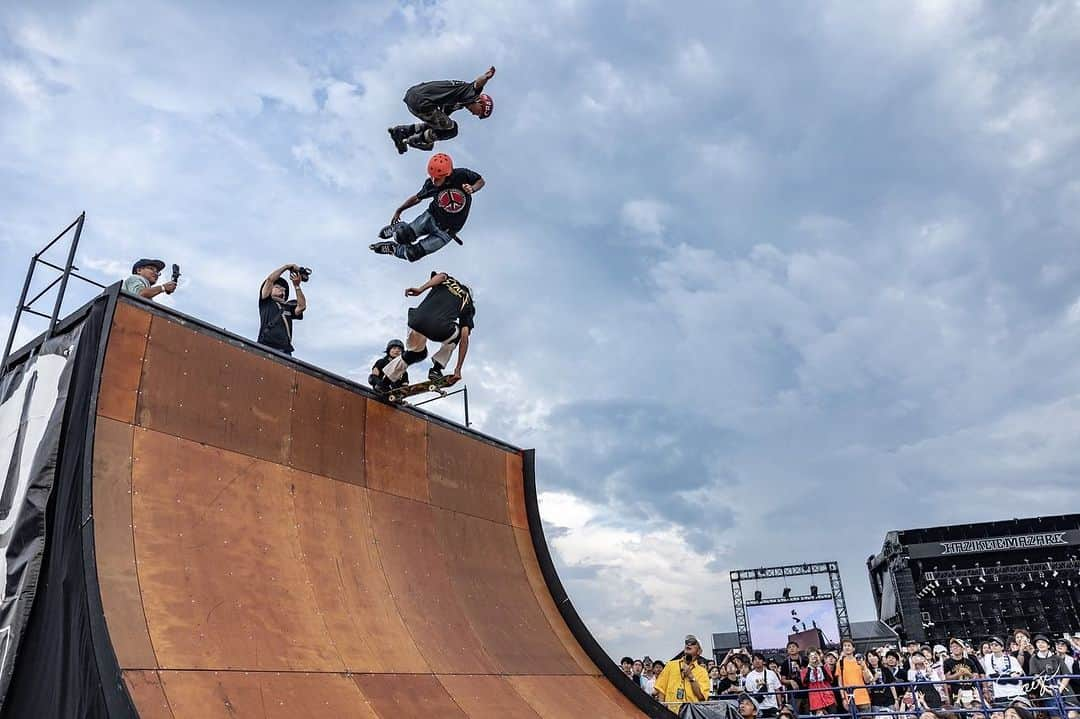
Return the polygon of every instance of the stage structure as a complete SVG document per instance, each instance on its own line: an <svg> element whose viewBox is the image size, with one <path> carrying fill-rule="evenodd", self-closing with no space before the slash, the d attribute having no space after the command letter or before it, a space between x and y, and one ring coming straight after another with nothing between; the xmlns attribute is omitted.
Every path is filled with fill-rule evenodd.
<svg viewBox="0 0 1080 719"><path fill-rule="evenodd" d="M751 646L760 650L781 648L788 638L766 639L763 614L759 609L779 605L813 606L822 602L831 602L836 628L819 627L816 622L807 627L804 616L801 620L797 615L798 609L792 609L790 616L778 616L776 624L791 624L789 633L785 625L783 634L790 636L821 629L825 630L825 640L831 644L852 636L839 569L836 562L818 562L730 571L730 578L738 641L741 646ZM759 616L758 641L754 643L752 627L755 613ZM805 590L797 590L790 585L801 586L808 585ZM824 579L820 587L815 581L815 576ZM779 642L780 646L774 647L765 645ZM779 635L773 630L768 636Z"/></svg>
<svg viewBox="0 0 1080 719"><path fill-rule="evenodd" d="M952 635L979 639L1021 628L1053 635L1073 630L1080 622L1080 514L1072 514L887 532L881 553L868 558L867 565L878 618L905 638L923 642L942 642Z"/></svg>

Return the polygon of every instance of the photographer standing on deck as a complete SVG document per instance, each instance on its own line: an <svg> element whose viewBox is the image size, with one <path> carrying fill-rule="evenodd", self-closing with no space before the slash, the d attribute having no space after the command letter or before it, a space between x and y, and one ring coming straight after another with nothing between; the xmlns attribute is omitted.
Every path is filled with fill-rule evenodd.
<svg viewBox="0 0 1080 719"><path fill-rule="evenodd" d="M123 282L122 289L127 293L151 300L161 293L172 294L178 285L174 278L160 285L155 285L166 265L160 259L148 259L144 258L135 262L132 268L132 274ZM176 270L176 265L174 265L174 273Z"/></svg>
<svg viewBox="0 0 1080 719"><path fill-rule="evenodd" d="M258 343L289 355L293 354L294 348L292 342L292 322L302 320L306 305L306 298L301 288L301 283L309 279L311 270L295 264L286 264L272 272L261 285L259 302L260 324ZM296 300L289 300L289 285L290 281L296 292ZM280 275L289 270L289 281L284 280Z"/></svg>

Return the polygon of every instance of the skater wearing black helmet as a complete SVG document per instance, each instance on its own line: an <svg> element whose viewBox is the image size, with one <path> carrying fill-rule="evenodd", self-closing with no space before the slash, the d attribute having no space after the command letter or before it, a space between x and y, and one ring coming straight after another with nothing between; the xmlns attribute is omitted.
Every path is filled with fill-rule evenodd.
<svg viewBox="0 0 1080 719"><path fill-rule="evenodd" d="M448 155L441 153L432 156L428 163L429 178L415 195L410 196L394 213L390 223L380 231L379 236L385 241L372 244L368 248L378 254L390 254L412 262L440 249L452 240L462 242L457 236L468 218L473 194L484 187L485 181L478 173L466 168L454 168L452 160ZM428 198L432 198L428 208L409 223L401 222L401 213Z"/></svg>
<svg viewBox="0 0 1080 719"><path fill-rule="evenodd" d="M375 362L368 379L370 385L374 388L380 387L380 381L384 379L383 371L388 363L400 356L405 349L403 341L399 339L392 339L387 343L384 356ZM387 385L381 385L384 387L396 388L408 385L409 382L407 370L397 381L391 382Z"/></svg>
<svg viewBox="0 0 1080 719"><path fill-rule="evenodd" d="M425 82L413 86L405 93L404 102L411 113L422 122L392 127L387 130L399 153L404 154L409 146L424 150L432 150L436 141L451 139L459 134L457 124L448 115L465 107L471 113L481 119L489 117L493 110L493 99L483 92L484 86L495 75L495 68L491 67L472 82L449 80Z"/></svg>

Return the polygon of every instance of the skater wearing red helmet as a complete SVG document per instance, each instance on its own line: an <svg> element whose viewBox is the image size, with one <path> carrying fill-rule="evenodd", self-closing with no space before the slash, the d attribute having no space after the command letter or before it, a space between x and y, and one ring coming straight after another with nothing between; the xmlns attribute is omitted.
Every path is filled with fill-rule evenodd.
<svg viewBox="0 0 1080 719"><path fill-rule="evenodd" d="M415 195L409 197L395 212L389 224L380 231L379 235L384 241L371 244L368 248L378 254L390 254L412 262L440 249L452 240L462 243L457 235L467 220L472 200L472 195L484 186L484 179L477 173L467 168L454 168L452 160L447 154L439 153L432 156L428 163L429 178ZM410 222L401 222L401 213L428 198L432 200L427 209Z"/></svg>
<svg viewBox="0 0 1080 719"><path fill-rule="evenodd" d="M388 131L399 153L405 153L409 146L424 150L431 150L437 140L446 140L457 136L458 130L457 124L448 115L463 108L481 119L489 117L493 110L493 99L483 92L484 86L495 75L495 68L491 67L472 82L449 80L425 82L411 87L406 93L404 101L410 112L422 122L391 127Z"/></svg>

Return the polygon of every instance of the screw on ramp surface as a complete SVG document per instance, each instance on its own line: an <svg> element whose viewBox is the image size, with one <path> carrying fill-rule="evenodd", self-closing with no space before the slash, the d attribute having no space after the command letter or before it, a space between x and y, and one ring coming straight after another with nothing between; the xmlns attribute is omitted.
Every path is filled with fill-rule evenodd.
<svg viewBox="0 0 1080 719"><path fill-rule="evenodd" d="M98 580L108 633L129 696L140 716L177 719L227 717L628 717L648 715L607 679L557 607L536 552L520 452L415 413L384 405L360 391L134 300L117 302L99 390L93 457L94 534Z"/></svg>

